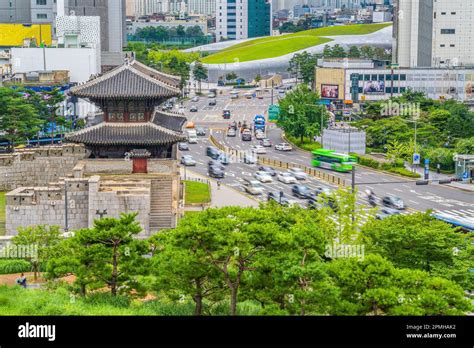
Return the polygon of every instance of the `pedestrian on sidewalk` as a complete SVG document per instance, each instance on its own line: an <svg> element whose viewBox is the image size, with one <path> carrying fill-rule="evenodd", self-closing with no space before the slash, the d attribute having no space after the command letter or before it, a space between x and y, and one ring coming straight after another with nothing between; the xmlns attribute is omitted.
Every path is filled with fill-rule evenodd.
<svg viewBox="0 0 474 348"><path fill-rule="evenodd" d="M221 184L220 180L217 180L217 186L218 190L220 190Z"/></svg>

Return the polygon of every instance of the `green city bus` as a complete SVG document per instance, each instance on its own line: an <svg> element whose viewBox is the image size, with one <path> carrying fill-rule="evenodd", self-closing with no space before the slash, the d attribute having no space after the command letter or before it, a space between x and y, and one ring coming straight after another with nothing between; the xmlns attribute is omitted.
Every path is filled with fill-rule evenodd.
<svg viewBox="0 0 474 348"><path fill-rule="evenodd" d="M353 163L357 163L357 159L355 157L345 154L337 153L332 150L323 149L319 149L312 152L313 156L312 162L312 166L317 167L334 170L340 172L350 172L352 169Z"/></svg>

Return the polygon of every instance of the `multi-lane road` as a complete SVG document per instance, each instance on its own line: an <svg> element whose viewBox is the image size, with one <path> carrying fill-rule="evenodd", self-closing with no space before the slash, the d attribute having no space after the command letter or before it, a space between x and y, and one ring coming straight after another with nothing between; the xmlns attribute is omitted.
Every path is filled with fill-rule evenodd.
<svg viewBox="0 0 474 348"><path fill-rule="evenodd" d="M474 216L474 195L470 192L463 191L436 183L418 187L413 180L361 167L357 167L355 178L360 194L369 188L379 197L387 196L397 196L403 199L407 206L412 210L424 211L430 209L453 213L460 216ZM255 138L250 142L242 142L239 136L235 137L227 137L225 130L231 121L246 121L249 125L256 114L265 114L271 99L271 94L266 92L263 99L247 99L242 96L238 99L231 99L229 93L217 94L217 106L208 106L208 97L201 97L198 102L189 102L185 104L185 115L198 126L203 126L220 142L231 148L243 151L248 151L252 145L259 144ZM227 185L240 189L244 178L252 178L258 166L241 163L231 163L226 169L226 177L222 182ZM267 148L267 154L260 156L295 164L304 165L310 167L311 153L296 149L290 152L283 152L277 151L273 148ZM190 145L190 153L198 162L198 166L194 170L202 174L207 175L207 162L211 159L205 155L206 146L211 145L207 137L199 139L198 144ZM282 191L291 196L291 186L275 181L271 184L264 184L266 191ZM267 137L275 144L282 142L282 135L281 130L271 124L267 130ZM312 189L318 186L329 186L325 183L311 178L304 184ZM339 173L327 171L329 173L344 178L350 186L351 180L351 174ZM221 112L225 109L231 110L232 115L231 120L223 120ZM199 112L189 112L190 105L196 105Z"/></svg>

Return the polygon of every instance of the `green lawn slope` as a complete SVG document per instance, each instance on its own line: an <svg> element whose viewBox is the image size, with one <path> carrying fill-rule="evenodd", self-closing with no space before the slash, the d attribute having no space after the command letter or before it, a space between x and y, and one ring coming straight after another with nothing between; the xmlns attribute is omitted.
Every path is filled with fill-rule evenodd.
<svg viewBox="0 0 474 348"><path fill-rule="evenodd" d="M267 37L248 41L235 45L216 53L203 58L202 62L206 64L216 64L242 62L278 57L310 47L333 41L325 36L360 35L364 35L372 33L391 25L391 23L382 23L380 24L363 24L328 27L315 29L279 36Z"/></svg>

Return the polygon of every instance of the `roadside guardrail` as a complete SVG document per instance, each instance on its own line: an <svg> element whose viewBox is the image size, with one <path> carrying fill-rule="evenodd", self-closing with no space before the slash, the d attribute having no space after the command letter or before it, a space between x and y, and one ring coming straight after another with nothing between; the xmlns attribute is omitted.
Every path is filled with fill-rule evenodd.
<svg viewBox="0 0 474 348"><path fill-rule="evenodd" d="M298 168L302 169L306 173L311 176L315 178L340 187L345 187L347 182L343 179L334 175L321 171L317 169L308 167L301 165L288 163L283 161L270 159L262 156L257 156L258 164L262 165L266 165L283 169ZM214 146L220 150L231 156L234 156L238 161L243 160L246 152L228 147L222 144L212 135L210 135L209 139Z"/></svg>

